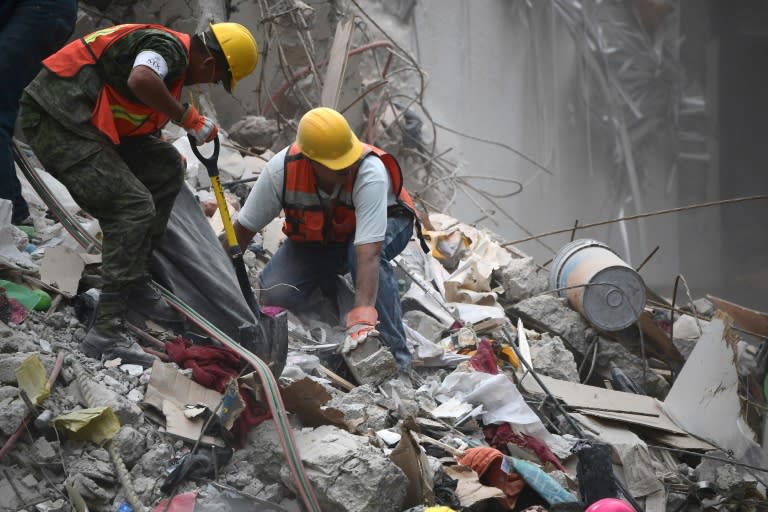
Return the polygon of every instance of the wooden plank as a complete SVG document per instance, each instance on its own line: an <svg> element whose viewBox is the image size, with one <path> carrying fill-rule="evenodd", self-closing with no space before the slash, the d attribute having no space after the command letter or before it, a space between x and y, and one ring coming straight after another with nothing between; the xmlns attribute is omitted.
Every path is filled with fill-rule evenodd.
<svg viewBox="0 0 768 512"><path fill-rule="evenodd" d="M323 365L319 365L319 371L330 380L335 384L346 391L350 391L356 388L356 386L342 377L332 371Z"/></svg>
<svg viewBox="0 0 768 512"><path fill-rule="evenodd" d="M768 338L768 313L762 312L744 307L720 298L710 295L705 296L718 308L731 316L738 325L743 328L765 338Z"/></svg>
<svg viewBox="0 0 768 512"><path fill-rule="evenodd" d="M353 26L352 19L347 19L338 23L330 52L326 75L321 94L321 106L337 109L346 68Z"/></svg>

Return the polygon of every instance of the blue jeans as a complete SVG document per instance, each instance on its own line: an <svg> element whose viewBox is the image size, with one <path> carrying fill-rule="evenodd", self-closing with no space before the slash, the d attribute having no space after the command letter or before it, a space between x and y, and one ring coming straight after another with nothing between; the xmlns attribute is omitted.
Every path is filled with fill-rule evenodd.
<svg viewBox="0 0 768 512"><path fill-rule="evenodd" d="M354 279L356 275L356 257L353 243L323 246L286 240L263 270L260 277L261 303L296 310L311 307L308 301L311 294L323 281L349 270ZM377 327L383 341L391 350L399 367L405 369L410 367L412 357L407 347L405 334L402 324L402 314L398 287L390 261L406 247L413 233L413 220L405 217L389 217L379 268L378 290L375 305L380 323ZM287 284L296 288L279 285Z"/></svg>
<svg viewBox="0 0 768 512"><path fill-rule="evenodd" d="M12 138L19 107L18 101L24 88L37 74L41 68L41 61L61 47L67 40L73 31L77 13L77 0L3 0L0 4L0 198L12 200L13 206L12 223L19 223L29 216L28 206L21 194L21 186L15 171L12 148Z"/></svg>

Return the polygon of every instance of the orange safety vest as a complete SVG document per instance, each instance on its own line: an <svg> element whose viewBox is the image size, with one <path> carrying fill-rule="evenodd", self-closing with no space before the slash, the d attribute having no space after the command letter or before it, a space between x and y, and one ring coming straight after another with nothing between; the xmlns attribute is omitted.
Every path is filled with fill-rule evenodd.
<svg viewBox="0 0 768 512"><path fill-rule="evenodd" d="M287 152L284 163L284 181L282 195L282 204L285 215L283 231L290 240L306 242L333 243L345 243L351 240L355 234L356 222L355 210L352 199L352 193L359 166L354 169L347 181L336 197L332 198L330 207L323 207L319 196L315 175L309 161L301 152L298 145L294 143ZM381 158L389 174L397 204L388 207L388 215L402 214L411 215L416 221L419 237L420 231L417 214L411 197L403 186L403 177L399 165L393 156L371 145L363 144L365 149L360 161L369 157Z"/></svg>
<svg viewBox="0 0 768 512"><path fill-rule="evenodd" d="M117 90L105 82L101 90L90 121L115 144L119 144L121 137L147 135L158 131L168 122L169 117L143 104L132 101L119 94ZM177 38L183 44L189 60L190 44L190 36L156 24L123 24L96 31L71 42L43 61L43 65L51 72L62 78L72 78L86 65L97 65L103 53L117 41L128 34L140 29L154 29L166 32ZM169 87L170 92L178 101L184 82L184 75Z"/></svg>

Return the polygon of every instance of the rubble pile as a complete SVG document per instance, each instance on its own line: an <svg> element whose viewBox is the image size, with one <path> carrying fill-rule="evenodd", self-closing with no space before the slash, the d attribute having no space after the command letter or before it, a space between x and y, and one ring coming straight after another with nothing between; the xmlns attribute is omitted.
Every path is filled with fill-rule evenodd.
<svg viewBox="0 0 768 512"><path fill-rule="evenodd" d="M422 214L429 251L424 253L415 239L394 261L413 367L399 373L385 357L346 360L337 353L345 333L341 321L350 304L351 276L340 276L311 300L308 309L288 312L288 353L269 361L285 411L276 411L260 371L219 345L212 333L193 320L174 330L150 322L134 327L134 336L158 359L152 368L88 358L78 348L92 320L100 283L99 252L82 246L27 181L23 189L33 212L34 228L23 230L11 225L9 202L0 200L0 408L0 510L52 512L75 510L253 510L302 511L302 487L286 458L298 457L322 511L404 511L583 510L600 500L613 498L639 510L767 510L768 465L766 417L767 315L709 295L681 305L648 289L626 291L619 283L579 276L560 284L569 255L543 265L492 233L426 207ZM290 117L246 115L223 134L219 167L235 217L266 160L292 136ZM223 226L204 167L198 163L181 131L165 131L187 161L187 194L196 198L214 241ZM403 134L421 132L413 111L390 104L374 125L386 130L404 119L405 129L387 131L389 145L411 148L410 166L426 160L428 151ZM283 240L279 218L258 234L243 256L252 286ZM99 225L74 203L64 188L37 166L36 172L65 210L98 241ZM614 315L636 295L644 299L625 327L609 331L590 320L598 305ZM311 88L297 78L296 89L277 98L281 108L298 110ZM237 305L218 302L212 291L203 318ZM591 303L585 289L609 289ZM598 242L585 239L583 246L611 252ZM318 17L306 3L296 16ZM206 352L196 360L188 355L197 348ZM426 171L416 178L428 184Z"/></svg>
<svg viewBox="0 0 768 512"><path fill-rule="evenodd" d="M424 505L439 504L458 510L522 510L528 506L564 511L568 501L580 511L601 487L588 470L598 449L605 446L612 490L601 496L619 496L649 510L741 506L760 508L765 496L764 450L760 446L765 398L756 394L765 375L764 337L746 328L765 315L716 299L700 299L686 308L647 304L644 313L651 319L618 332L600 331L546 285L547 272L518 251L501 248L493 234L434 213L426 236L433 245L457 236L468 242L455 245L456 253L422 253L415 243L397 259L409 344L415 356L413 371L375 384L359 384L335 350L343 335L338 316L343 298L318 296L317 308L289 315L290 351L279 381L298 449L322 510L421 510ZM4 441L0 495L7 510L66 510L82 499L91 510L114 510L127 502L127 492L106 447L116 449L129 474L130 490L142 504L155 505L171 496L232 507L243 502L269 510L299 510L300 506L273 422L265 419L249 430L241 442L221 427L201 434L203 419L170 413L168 401L217 410L203 386L180 390L179 382L192 382L192 372L170 362L159 362L151 369L87 358L77 350L93 308L93 286L98 284L98 267L41 208L36 208L36 229L32 234L15 233L13 245L4 247L2 308L0 375L4 413L0 429ZM45 272L57 247L82 259L74 268L82 274L70 294ZM44 399L34 401L25 369L39 366L43 381L53 371L58 354L67 359ZM253 280L277 246L267 228L245 258ZM43 310L21 306L20 288L55 297ZM171 341L178 335L201 338L199 331L172 332L151 324L144 327L156 340ZM476 461L489 458L502 462L492 470ZM264 406L258 385L250 386L253 399ZM87 399L76 372L86 374ZM72 272L71 259L62 274Z"/></svg>

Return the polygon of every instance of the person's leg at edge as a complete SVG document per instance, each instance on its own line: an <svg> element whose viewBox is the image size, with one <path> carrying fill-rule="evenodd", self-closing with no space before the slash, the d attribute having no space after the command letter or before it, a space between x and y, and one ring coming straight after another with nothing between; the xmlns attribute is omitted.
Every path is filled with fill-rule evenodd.
<svg viewBox="0 0 768 512"><path fill-rule="evenodd" d="M184 173L183 162L179 153L173 145L153 136L124 138L116 149L133 174L151 194L155 212L149 231L149 241L150 249L146 252L145 269L142 278L125 286L121 292L129 310L129 318L133 318L136 312L139 321L146 318L162 323L179 323L183 321L182 317L165 302L158 289L151 285L151 277L146 270L153 247L165 232L174 202L183 184Z"/></svg>
<svg viewBox="0 0 768 512"><path fill-rule="evenodd" d="M0 58L0 74L3 78L3 85L0 89L0 198L12 200L12 224L20 224L28 222L30 213L28 206L21 193L21 185L17 176L13 159L12 138L19 107L19 99L25 86L31 81L41 68L41 61L64 44L72 32L77 14L77 0L27 0L6 5L0 11Z"/></svg>
<svg viewBox="0 0 768 512"><path fill-rule="evenodd" d="M377 328L383 341L390 349L400 369L406 371L410 369L412 356L407 346L405 333L402 323L402 312L397 282L390 261L404 250L413 233L413 220L405 217L390 217L388 221L380 265L377 297L375 306L377 310L379 322ZM349 245L349 259L353 278L357 267L353 244Z"/></svg>

